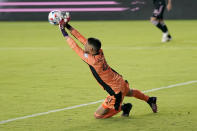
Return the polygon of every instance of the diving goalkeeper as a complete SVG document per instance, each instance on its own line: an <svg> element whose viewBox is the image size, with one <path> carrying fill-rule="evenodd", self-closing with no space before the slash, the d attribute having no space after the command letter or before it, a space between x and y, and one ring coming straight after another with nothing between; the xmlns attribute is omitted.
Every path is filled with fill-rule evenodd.
<svg viewBox="0 0 197 131"><path fill-rule="evenodd" d="M156 113L157 111L156 97L150 97L144 94L140 91L135 89L130 89L127 80L124 80L122 76L114 70L108 65L104 56L103 50L101 48L101 41L95 38L89 38L87 39L83 36L67 22L61 21L59 25L60 29L68 44L89 67L93 75L102 88L109 94L104 101L98 108L94 114L95 118L108 118L113 116L122 111L122 116L129 116L130 111L132 108L132 104L130 103L122 104L123 100L125 96L130 97L134 97L138 99L142 100L148 103L150 106L153 112ZM71 34L84 45L84 50L78 46L76 42L69 36L65 29L66 27L70 33Z"/></svg>

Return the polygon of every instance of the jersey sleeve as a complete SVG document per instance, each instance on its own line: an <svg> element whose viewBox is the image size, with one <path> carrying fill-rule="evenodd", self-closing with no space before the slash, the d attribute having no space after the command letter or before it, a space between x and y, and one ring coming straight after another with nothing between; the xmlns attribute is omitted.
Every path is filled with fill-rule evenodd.
<svg viewBox="0 0 197 131"><path fill-rule="evenodd" d="M84 45L87 43L87 39L76 30L77 29L72 28L72 30L70 30L70 33Z"/></svg>
<svg viewBox="0 0 197 131"><path fill-rule="evenodd" d="M86 53L85 52L82 48L78 46L76 42L70 37L68 37L67 40L68 44L77 54L81 59L90 65L93 65L95 62L95 60L94 56L91 55Z"/></svg>

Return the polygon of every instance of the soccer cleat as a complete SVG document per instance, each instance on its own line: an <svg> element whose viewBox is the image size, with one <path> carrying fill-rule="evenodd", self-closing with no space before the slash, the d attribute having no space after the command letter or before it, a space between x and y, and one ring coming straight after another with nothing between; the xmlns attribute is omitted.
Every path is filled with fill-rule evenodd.
<svg viewBox="0 0 197 131"><path fill-rule="evenodd" d="M168 33L163 33L162 40L163 43L171 41L172 39L171 35Z"/></svg>
<svg viewBox="0 0 197 131"><path fill-rule="evenodd" d="M171 41L172 39L171 35L169 33L168 35L167 38L168 36L168 41Z"/></svg>
<svg viewBox="0 0 197 131"><path fill-rule="evenodd" d="M168 33L163 33L162 40L163 44L164 43L168 41Z"/></svg>
<svg viewBox="0 0 197 131"><path fill-rule="evenodd" d="M153 112L156 113L157 113L157 107L156 100L157 102L157 97L149 97L148 101L147 102L150 106Z"/></svg>
<svg viewBox="0 0 197 131"><path fill-rule="evenodd" d="M132 104L130 103L125 103L127 104L123 104L121 107L121 108L123 112L121 116L128 117L131 109L132 109Z"/></svg>

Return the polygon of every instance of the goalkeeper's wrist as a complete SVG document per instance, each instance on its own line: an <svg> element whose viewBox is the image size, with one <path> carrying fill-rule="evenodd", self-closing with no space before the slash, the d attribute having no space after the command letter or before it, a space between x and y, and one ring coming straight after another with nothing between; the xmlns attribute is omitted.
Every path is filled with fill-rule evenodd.
<svg viewBox="0 0 197 131"><path fill-rule="evenodd" d="M66 29L61 29L61 31L64 37L68 37L68 33L64 30Z"/></svg>
<svg viewBox="0 0 197 131"><path fill-rule="evenodd" d="M72 26L70 24L66 23L65 27L69 30L72 30Z"/></svg>

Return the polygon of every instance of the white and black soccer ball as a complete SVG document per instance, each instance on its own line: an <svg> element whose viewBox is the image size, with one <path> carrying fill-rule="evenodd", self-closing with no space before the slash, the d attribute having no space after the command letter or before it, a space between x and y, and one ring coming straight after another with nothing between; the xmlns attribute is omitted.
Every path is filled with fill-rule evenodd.
<svg viewBox="0 0 197 131"><path fill-rule="evenodd" d="M53 10L55 11L51 11L48 16L48 20L50 24L54 25L58 25L59 23L62 19L62 15L61 11L57 10Z"/></svg>

